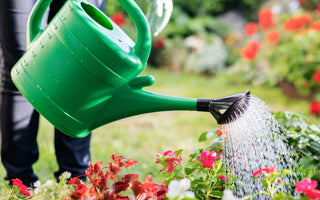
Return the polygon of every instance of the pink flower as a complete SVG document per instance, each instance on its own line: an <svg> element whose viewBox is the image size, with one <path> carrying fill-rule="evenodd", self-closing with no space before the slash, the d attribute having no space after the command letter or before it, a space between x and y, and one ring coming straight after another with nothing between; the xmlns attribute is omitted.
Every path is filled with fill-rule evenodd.
<svg viewBox="0 0 320 200"><path fill-rule="evenodd" d="M218 179L225 180L229 179L228 178L222 175L218 177Z"/></svg>
<svg viewBox="0 0 320 200"><path fill-rule="evenodd" d="M308 196L311 200L318 199L320 198L320 190L315 189L317 186L317 182L315 181L311 181L310 179L306 178L303 181L299 182L297 182L295 186L298 193L303 193Z"/></svg>
<svg viewBox="0 0 320 200"><path fill-rule="evenodd" d="M218 157L215 151L213 150L210 152L209 150L205 150L207 151L203 151L200 155L200 158L196 160L199 160L202 164L204 168L209 168L213 169L213 164L216 160Z"/></svg>
<svg viewBox="0 0 320 200"><path fill-rule="evenodd" d="M255 177L259 177L260 174L268 174L272 173L276 171L278 171L276 167L276 165L272 166L274 167L269 167L258 170L252 173L253 176Z"/></svg>
<svg viewBox="0 0 320 200"><path fill-rule="evenodd" d="M183 160L182 159L180 154L178 158L176 158L176 154L177 152L176 150L173 154L172 151L167 151L163 153L158 153L156 156L157 161L155 162L164 165L165 168L168 167L167 173L169 173L173 171L174 169L173 163L179 163Z"/></svg>

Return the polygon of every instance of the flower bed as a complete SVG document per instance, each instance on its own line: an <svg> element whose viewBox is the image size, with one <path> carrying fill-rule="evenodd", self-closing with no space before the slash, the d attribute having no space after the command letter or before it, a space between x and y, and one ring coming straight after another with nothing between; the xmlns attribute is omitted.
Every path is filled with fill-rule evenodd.
<svg viewBox="0 0 320 200"><path fill-rule="evenodd" d="M102 161L99 161L94 164L89 162L89 167L84 175L88 180L84 182L77 177L73 178L67 182L68 173L64 173L60 178L60 183L49 181L44 184L37 183L34 189L28 188L21 183L18 179L13 180L13 186L0 187L0 196L4 196L8 199L104 199L108 200L125 199L183 199L187 200L198 199L222 199L226 200L239 199L232 194L231 187L232 181L236 179L230 174L226 173L226 168L223 164L224 158L222 150L221 152L222 143L221 132L219 129L201 134L199 138L199 142L209 142L208 146L203 149L199 149L189 156L191 158L187 161L183 161L182 156L183 150L160 152L155 157L155 165L162 165L158 175L163 178L163 183L154 183L151 176L141 177L137 174L124 174L126 168L136 166L137 161L117 155L111 155L111 161L107 163L106 167L102 167ZM320 199L320 189L317 182L320 180L320 169L319 165L320 155L320 126L310 125L305 122L302 117L296 114L287 112L279 112L274 115L281 126L281 134L285 135L297 157L297 173L301 174L300 180L297 181L295 185L289 185L291 189L285 192L280 188L287 187L281 179L292 172L286 169L279 172L276 165L263 168L249 174L254 179L260 178L264 187L264 189L253 195L242 197L242 199L249 199L262 194L270 196L270 199Z"/></svg>
<svg viewBox="0 0 320 200"><path fill-rule="evenodd" d="M244 74L248 81L257 84L269 84L281 87L286 95L292 98L301 98L319 104L320 98L319 92L320 90L320 61L319 57L320 49L320 22L319 18L320 14L319 5L318 9L308 10L308 11L301 9L297 11L289 13L274 13L271 9L265 8L261 9L258 15L258 22L251 22L247 24L244 30L247 42L241 50L242 59L237 65ZM310 113L318 116L320 111L314 111ZM310 112L312 108L310 103Z"/></svg>

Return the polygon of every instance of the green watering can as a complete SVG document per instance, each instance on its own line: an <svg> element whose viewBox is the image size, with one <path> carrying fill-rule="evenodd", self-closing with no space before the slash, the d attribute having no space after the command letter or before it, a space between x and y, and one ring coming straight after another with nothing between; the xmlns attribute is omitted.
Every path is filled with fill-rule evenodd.
<svg viewBox="0 0 320 200"><path fill-rule="evenodd" d="M228 123L236 119L245 109L248 103L249 91L220 99L198 99L167 96L146 91L141 88L153 85L155 79L151 76L138 76L145 67L151 48L151 39L150 28L143 13L133 0L118 0L121 5L127 12L137 28L137 39L134 43L111 19L88 2L79 0L68 0L44 31L40 28L42 19L46 10L50 4L52 0L38 0L29 17L27 34L27 51L12 69L11 74L13 82L35 109L57 128L66 134L75 137L83 137L96 128L119 119L144 113L174 110L185 110L210 111L220 124Z"/></svg>

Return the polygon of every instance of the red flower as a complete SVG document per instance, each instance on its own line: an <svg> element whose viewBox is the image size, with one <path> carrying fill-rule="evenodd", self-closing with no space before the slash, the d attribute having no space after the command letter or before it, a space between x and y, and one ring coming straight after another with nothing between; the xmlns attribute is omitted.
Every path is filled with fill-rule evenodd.
<svg viewBox="0 0 320 200"><path fill-rule="evenodd" d="M217 129L217 134L220 136L223 134L221 130L219 129Z"/></svg>
<svg viewBox="0 0 320 200"><path fill-rule="evenodd" d="M13 179L11 180L13 185L19 188L20 190L20 194L24 195L31 198L33 196L27 191L32 189L30 188L29 188L23 184L21 180L17 178L15 179Z"/></svg>
<svg viewBox="0 0 320 200"><path fill-rule="evenodd" d="M258 49L259 46L257 42L256 41L253 41L249 42L247 46L241 49L243 50L241 50L242 56L243 58L249 60L249 61L253 61L255 59Z"/></svg>
<svg viewBox="0 0 320 200"><path fill-rule="evenodd" d="M123 26L127 23L126 22L124 15L122 13L116 12L118 13L114 13L111 17L112 21L118 25L119 26Z"/></svg>
<svg viewBox="0 0 320 200"><path fill-rule="evenodd" d="M157 161L155 162L158 163L163 164L165 168L168 167L167 173L173 172L174 168L173 164L176 163L180 163L182 160L182 158L180 154L178 159L177 157L176 159L176 155L177 151L176 150L173 154L172 151L167 151L162 154L163 153L158 153L156 156ZM164 162L159 162L160 159L163 158L164 156Z"/></svg>
<svg viewBox="0 0 320 200"><path fill-rule="evenodd" d="M297 0L301 3L305 2L305 0Z"/></svg>
<svg viewBox="0 0 320 200"><path fill-rule="evenodd" d="M314 21L309 27L310 30L316 31L320 31L320 21Z"/></svg>
<svg viewBox="0 0 320 200"><path fill-rule="evenodd" d="M315 189L317 186L317 182L315 181L311 181L310 179L306 178L303 181L299 182L297 182L295 186L298 193L303 193L308 196L311 200L318 199L320 198L320 190Z"/></svg>
<svg viewBox="0 0 320 200"><path fill-rule="evenodd" d="M258 28L257 24L252 22L250 23L249 23L245 26L244 33L249 36L255 34L257 32Z"/></svg>
<svg viewBox="0 0 320 200"><path fill-rule="evenodd" d="M149 198L156 199L162 199L166 197L167 187L166 189L165 182L162 184L152 183L152 179L150 175L144 179L145 183L141 184L140 187L144 191L138 195L137 199L151 199Z"/></svg>
<svg viewBox="0 0 320 200"><path fill-rule="evenodd" d="M133 159L128 159L122 156L113 154L112 153L111 158L112 158L114 162L113 164L118 166L119 168L123 167L127 168L131 166L135 166L136 164L138 162Z"/></svg>
<svg viewBox="0 0 320 200"><path fill-rule="evenodd" d="M314 73L312 78L314 82L319 83L320 83L320 69L315 73Z"/></svg>
<svg viewBox="0 0 320 200"><path fill-rule="evenodd" d="M290 32L288 31L293 31L298 29L311 22L312 21L312 17L308 15L304 15L299 17L294 17L284 22L283 27L284 30Z"/></svg>
<svg viewBox="0 0 320 200"><path fill-rule="evenodd" d="M267 40L272 43L276 43L278 42L280 38L280 34L279 32L275 30L272 30L268 32L267 35Z"/></svg>
<svg viewBox="0 0 320 200"><path fill-rule="evenodd" d="M199 160L202 164L204 168L209 168L213 169L213 164L216 160L218 157L215 151L214 150L210 152L209 150L205 150L207 151L203 151L200 155L200 158L196 160Z"/></svg>
<svg viewBox="0 0 320 200"><path fill-rule="evenodd" d="M259 177L260 174L268 174L272 173L276 171L278 171L275 165L273 167L269 167L261 169L252 173L253 176L255 177Z"/></svg>
<svg viewBox="0 0 320 200"><path fill-rule="evenodd" d="M259 20L259 24L262 29L263 29L273 26L274 24L273 14L271 10L269 9L261 9L259 12L258 16Z"/></svg>
<svg viewBox="0 0 320 200"><path fill-rule="evenodd" d="M312 101L310 105L310 110L311 114L316 115L318 115L320 112L320 103L317 101Z"/></svg>
<svg viewBox="0 0 320 200"><path fill-rule="evenodd" d="M163 49L165 44L164 39L165 38L160 38L156 40L153 45L155 49Z"/></svg>

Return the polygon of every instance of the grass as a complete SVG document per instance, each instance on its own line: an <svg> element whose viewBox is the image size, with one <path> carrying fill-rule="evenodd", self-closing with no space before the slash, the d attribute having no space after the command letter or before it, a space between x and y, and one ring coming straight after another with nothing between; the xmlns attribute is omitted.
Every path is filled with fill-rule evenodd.
<svg viewBox="0 0 320 200"><path fill-rule="evenodd" d="M139 173L143 179L147 174L151 174L155 177L160 168L155 163L155 157L156 153L168 150L173 150L184 149L183 158L188 160L188 155L197 149L206 145L198 142L198 138L201 133L218 128L214 118L208 113L189 111L172 111L170 112L164 112L145 114L120 120L103 126L93 131L91 151L93 163L102 159L104 167L110 160L110 154L119 154L128 158L132 158L138 161L137 167L128 170L128 173ZM157 69L147 68L142 75L152 75L156 77L155 85L145 89L149 91L176 96L198 98L217 98L241 92L250 89L251 93L262 99L269 106L272 111L282 111L286 110L304 114L308 112L308 103L304 101L296 100L285 97L279 89L259 86L248 85L237 81L237 77L227 74L223 74L212 77L205 77L197 75L184 73L174 73L169 71ZM34 170L39 176L41 181L44 182L49 179L53 179L53 172L58 169L55 157L53 143L53 128L43 117L41 120L38 140L40 151L40 157L38 161L34 166ZM317 119L308 117L312 122L317 123ZM0 174L6 174L1 165Z"/></svg>

